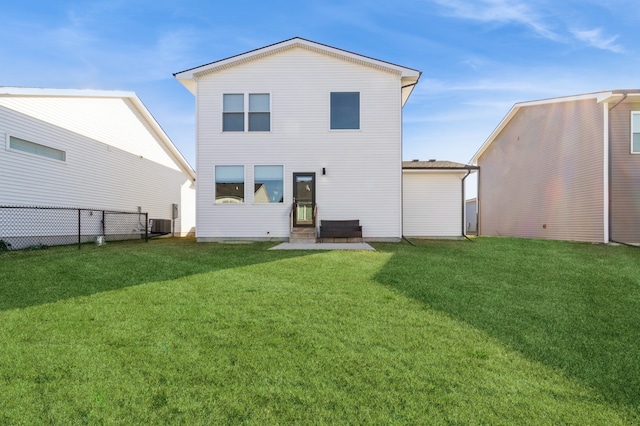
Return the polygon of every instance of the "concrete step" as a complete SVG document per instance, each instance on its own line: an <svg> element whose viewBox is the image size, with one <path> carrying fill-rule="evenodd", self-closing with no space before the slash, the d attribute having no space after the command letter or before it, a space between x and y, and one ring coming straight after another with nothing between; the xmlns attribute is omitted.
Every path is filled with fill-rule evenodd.
<svg viewBox="0 0 640 426"><path fill-rule="evenodd" d="M313 238L305 238L295 237L291 236L289 239L289 243L294 244L315 244L317 239Z"/></svg>
<svg viewBox="0 0 640 426"><path fill-rule="evenodd" d="M315 228L293 228L290 233L289 242L295 244L308 244L316 242L316 232Z"/></svg>

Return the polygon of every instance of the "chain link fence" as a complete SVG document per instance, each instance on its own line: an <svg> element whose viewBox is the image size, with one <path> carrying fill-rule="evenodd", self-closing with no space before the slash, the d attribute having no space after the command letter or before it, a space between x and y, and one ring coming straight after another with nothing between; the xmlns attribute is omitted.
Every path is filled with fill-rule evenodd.
<svg viewBox="0 0 640 426"><path fill-rule="evenodd" d="M149 235L149 226L148 213L138 212L124 212L105 210L54 207L14 206L0 206L0 252L4 251L40 248L49 246L72 245L77 244L79 248L85 243L93 243L102 244L109 241L131 240L136 239L148 241Z"/></svg>

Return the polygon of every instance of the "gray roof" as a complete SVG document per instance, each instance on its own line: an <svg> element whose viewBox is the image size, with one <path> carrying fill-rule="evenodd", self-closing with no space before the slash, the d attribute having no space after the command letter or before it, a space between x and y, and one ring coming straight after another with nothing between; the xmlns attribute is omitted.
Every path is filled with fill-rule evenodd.
<svg viewBox="0 0 640 426"><path fill-rule="evenodd" d="M403 169L440 169L451 170L453 169L474 170L478 167L460 163L449 161L444 161L434 160L424 161L415 160L411 161L403 161L402 166Z"/></svg>

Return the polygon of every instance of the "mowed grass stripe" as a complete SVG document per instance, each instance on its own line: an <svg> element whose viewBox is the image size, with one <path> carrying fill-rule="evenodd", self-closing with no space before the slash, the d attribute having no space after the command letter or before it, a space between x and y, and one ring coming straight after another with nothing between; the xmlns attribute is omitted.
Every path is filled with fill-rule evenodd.
<svg viewBox="0 0 640 426"><path fill-rule="evenodd" d="M105 258L115 253L121 270L133 265L122 252L130 250L132 258L154 258L154 277L168 275L170 279L147 281L133 268L124 286L103 283L104 290L73 296L69 289L59 301L41 303L0 311L0 340L6 345L0 353L0 375L5 391L0 394L0 419L4 423L225 423L297 423L624 424L632 419L629 413L608 402L596 391L541 363L530 360L486 332L437 309L382 280L406 250L414 254L425 250L402 245L381 246L379 252L337 252L279 255L264 250L264 245L235 247L157 241L145 246L123 245L109 251L92 251L77 267L67 285L73 286L83 269L114 274ZM423 279L424 269L406 273L406 280ZM174 249L182 247L198 255L192 260ZM412 260L424 260L407 256L406 268L416 268ZM5 256L9 262L25 256Z"/></svg>

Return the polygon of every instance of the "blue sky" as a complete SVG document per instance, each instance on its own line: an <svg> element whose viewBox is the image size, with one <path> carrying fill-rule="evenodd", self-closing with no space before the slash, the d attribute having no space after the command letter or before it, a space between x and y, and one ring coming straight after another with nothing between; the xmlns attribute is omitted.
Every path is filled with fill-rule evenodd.
<svg viewBox="0 0 640 426"><path fill-rule="evenodd" d="M422 71L422 79L404 109L404 160L436 158L467 163L515 102L606 90L640 88L640 29L640 2L636 0L386 0L210 1L157 0L25 1L4 3L0 31L0 86L12 86L135 91L190 163L195 166L194 97L173 78L173 73L292 38L297 36Z"/></svg>

